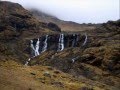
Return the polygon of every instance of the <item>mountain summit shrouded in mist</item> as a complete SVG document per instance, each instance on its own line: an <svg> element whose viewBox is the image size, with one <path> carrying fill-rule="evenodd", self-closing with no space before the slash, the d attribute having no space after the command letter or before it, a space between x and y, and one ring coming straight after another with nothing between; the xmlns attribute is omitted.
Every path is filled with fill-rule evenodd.
<svg viewBox="0 0 120 90"><path fill-rule="evenodd" d="M22 4L24 7L29 8L35 8L44 12L50 14L59 18L60 19L68 21L73 21L79 23L100 23L107 22L109 20L115 20L119 19L119 0L59 0L61 1L55 0L34 0L36 1L32 0L6 0L9 1L16 2Z"/></svg>
<svg viewBox="0 0 120 90"><path fill-rule="evenodd" d="M59 4L54 0L47 0L33 3L32 1L24 0L14 0L15 3L7 1L0 1L0 90L119 90L120 86L120 38L120 20L112 21L108 21L107 23L95 24L90 23L86 24L85 22L98 22L102 22L113 19L114 20L118 18L117 13L118 15L117 8L110 9L110 5L114 5L116 3L107 4L105 0L103 4L97 4L93 4L93 2L85 2L91 0L77 0L71 1L73 0L67 0L59 2ZM77 19L81 24L75 22ZM70 21L63 21L65 20L72 20ZM101 6L103 8L97 8ZM59 18L62 19L64 20L59 20ZM94 19L91 17L94 16ZM104 5L108 5L107 7Z"/></svg>

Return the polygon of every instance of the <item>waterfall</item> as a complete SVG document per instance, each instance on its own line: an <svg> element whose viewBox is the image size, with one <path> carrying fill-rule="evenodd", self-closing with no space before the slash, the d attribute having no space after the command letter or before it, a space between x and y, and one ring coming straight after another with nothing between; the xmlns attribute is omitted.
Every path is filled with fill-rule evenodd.
<svg viewBox="0 0 120 90"><path fill-rule="evenodd" d="M84 42L82 46L86 45L87 41L88 38L86 32L85 34L85 38Z"/></svg>
<svg viewBox="0 0 120 90"><path fill-rule="evenodd" d="M35 48L33 44L33 40L30 40L31 44L30 46L34 53L35 56Z"/></svg>
<svg viewBox="0 0 120 90"><path fill-rule="evenodd" d="M64 34L60 34L58 47L58 51L62 51L64 48Z"/></svg>
<svg viewBox="0 0 120 90"><path fill-rule="evenodd" d="M74 63L78 58L79 60L79 56L76 56L78 57L72 58L72 62Z"/></svg>
<svg viewBox="0 0 120 90"><path fill-rule="evenodd" d="M36 43L35 54L35 56L38 56L39 54L39 46L40 42L39 37Z"/></svg>
<svg viewBox="0 0 120 90"><path fill-rule="evenodd" d="M73 58L72 60L73 64L75 62L75 58Z"/></svg>
<svg viewBox="0 0 120 90"><path fill-rule="evenodd" d="M34 40L30 40L31 42L31 47L34 52L34 56L33 57L40 55L39 54L39 42L40 44L39 37L36 43L36 46L34 48L33 41Z"/></svg>
<svg viewBox="0 0 120 90"><path fill-rule="evenodd" d="M27 66L31 59L30 57L26 62L25 65L26 66Z"/></svg>
<svg viewBox="0 0 120 90"><path fill-rule="evenodd" d="M35 52L34 53L33 57L35 57L35 53L36 51L33 44L33 40L30 40L31 44L30 45L31 49ZM31 59L30 57L26 62L25 65L26 66L27 66Z"/></svg>
<svg viewBox="0 0 120 90"><path fill-rule="evenodd" d="M61 34L61 52L64 48L64 34Z"/></svg>
<svg viewBox="0 0 120 90"><path fill-rule="evenodd" d="M58 35L58 38L60 39L54 40L55 36L54 34L53 36L51 35L52 36L47 35L43 37L42 36L40 40L40 38L36 39L30 40L30 46L31 50L32 54L31 52L31 57L26 61L25 65L27 66L31 60L33 58L39 55L40 55L40 53L47 51L48 48L52 49L53 47L55 51L56 49L56 43L58 46L57 47L57 51L63 51L65 47L69 47L68 43L69 44L70 42L70 48L71 46L74 47L78 47L79 45L79 43L81 39L80 40L80 35L75 33L72 35L71 34L67 36L65 36L65 35L61 33L61 34ZM88 41L88 37L86 33L85 33L84 37L82 38L84 38L84 42L83 42L82 46L86 45L87 41ZM52 44L49 48L48 44L49 45L48 41L48 37L53 37L50 39L52 39L50 43L51 44ZM71 59L73 63L79 58L77 57ZM54 58L54 54L51 58L52 60ZM42 45L43 42L43 47ZM52 43L53 41L53 45Z"/></svg>
<svg viewBox="0 0 120 90"><path fill-rule="evenodd" d="M33 41L34 40L30 40L31 44L30 46L31 48L34 52L34 54L32 58L38 56L39 54L39 46L40 42L39 37L37 41L35 46L34 48ZM26 62L25 65L26 66L27 66L31 59L30 57Z"/></svg>
<svg viewBox="0 0 120 90"><path fill-rule="evenodd" d="M44 42L44 45L42 51L43 52L45 52L47 50L48 42L47 44L48 39L48 35L47 34Z"/></svg>

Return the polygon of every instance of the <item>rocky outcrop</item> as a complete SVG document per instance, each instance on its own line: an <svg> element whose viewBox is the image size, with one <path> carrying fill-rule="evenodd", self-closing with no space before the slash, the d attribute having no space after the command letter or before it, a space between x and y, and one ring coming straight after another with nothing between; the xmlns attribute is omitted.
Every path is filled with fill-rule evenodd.
<svg viewBox="0 0 120 90"><path fill-rule="evenodd" d="M36 19L29 11L25 9L20 5L19 4L5 1L0 1L0 40L5 40L3 39L8 40L15 39L19 37L25 38L26 37L28 38L30 36L34 36L32 37L39 35L39 37L42 33L51 31L55 32L58 31L60 32L61 30L56 24L52 23L43 23ZM44 26L46 27L43 27Z"/></svg>
<svg viewBox="0 0 120 90"><path fill-rule="evenodd" d="M94 80L105 84L109 86L111 86L116 87L112 90L117 90L120 86L119 87L120 76L120 64L119 60L120 58L119 37L119 21L115 21L117 22L109 22L100 26L100 27L95 30L91 31L92 32L87 32L87 38L84 34L83 37L81 34L80 37L81 41L79 41L80 44L76 47L71 48L72 44L70 41L70 48L69 46L67 42L67 41L71 40L72 41L72 36L75 36L72 34L73 35L68 35L67 39L65 43L68 47L61 52L51 51L48 50L47 52L41 53L41 55L37 57L36 57L29 62L29 65L37 65L35 64L42 65L46 65L51 66L63 71L64 72L71 74L78 78L79 77L85 77L94 81ZM87 42L87 44L85 44L85 47L81 47L85 41L85 40L89 40Z"/></svg>
<svg viewBox="0 0 120 90"><path fill-rule="evenodd" d="M7 56L4 55L12 55L12 57L19 58L21 62L26 57L25 53L20 53L25 51L26 47L29 44L25 43L32 38L40 37L41 36L45 34L50 32L51 33L58 33L56 32L61 30L60 29L57 25L53 24L46 27L42 27L47 25L47 23L45 23L41 22L34 17L29 11L25 9L20 5L18 3L14 3L6 1L0 1L0 46L2 46L2 48L0 50L0 56L2 57L3 54L3 58ZM3 50L5 46L5 48L7 49Z"/></svg>
<svg viewBox="0 0 120 90"><path fill-rule="evenodd" d="M61 29L55 24L51 22L47 24L47 27L52 30L55 31L61 32Z"/></svg>
<svg viewBox="0 0 120 90"><path fill-rule="evenodd" d="M59 27L55 24L51 22L49 23L45 23L43 22L39 25L41 25L41 27L50 29L51 30L57 32L61 32L61 28Z"/></svg>
<svg viewBox="0 0 120 90"><path fill-rule="evenodd" d="M119 35L120 26L119 28L120 22L119 21L111 22L105 23L107 24L100 25L100 27L94 30L86 31L87 35L86 34L84 35L80 33L84 33L83 32L69 34L63 33L58 33L60 32L60 28L56 25L52 23L46 23L40 22L35 18L26 10L20 5L18 4L7 2L0 2L0 48L0 63L2 60L6 62L6 61L13 60L19 63L27 65L40 65L46 65L54 67L64 72L74 75L77 79L83 77L87 78L87 80L92 80L94 85L95 80L96 81L102 83L108 86L110 86L111 90L119 90L120 86L119 87L120 77L120 63L119 58L120 60ZM70 79L69 83L70 87L72 85L71 81ZM49 77L48 73L43 75L46 77L47 76ZM15 65L13 63L10 67ZM32 73L31 74L35 76L35 75L36 74ZM58 86L61 83L57 83ZM37 67L35 72L37 72ZM26 71L31 71L30 69ZM42 71L41 69L40 72ZM85 79L84 82L86 81ZM82 88L85 89L87 88Z"/></svg>
<svg viewBox="0 0 120 90"><path fill-rule="evenodd" d="M72 47L75 48L75 47L79 47L83 46L84 43L86 39L86 36L85 35L75 34L51 34L53 35L48 35L42 36L36 39L34 39L31 41L30 39L29 44L29 48L28 52L32 52L32 56L36 55L35 54L35 49L37 46L36 47L37 43L38 43L39 47L38 46L39 49L38 48L39 53L41 53L45 51L53 51L51 50L56 51L62 51L64 49ZM61 35L63 35L63 38L61 38ZM64 44L63 45L63 46L60 45ZM62 42L60 41L63 40ZM32 44L32 48L31 46ZM39 44L38 42L39 41Z"/></svg>
<svg viewBox="0 0 120 90"><path fill-rule="evenodd" d="M35 19L32 15L33 14L31 14L20 5L16 3L13 3L4 1L0 1L0 12L1 10L0 17L0 27L1 31L0 29L1 33L0 31L1 34L3 30L4 31L6 39L10 39L14 37L15 35L18 36L23 33L21 32L24 30L26 30L35 29L39 22L36 20ZM2 40L2 35L1 38Z"/></svg>

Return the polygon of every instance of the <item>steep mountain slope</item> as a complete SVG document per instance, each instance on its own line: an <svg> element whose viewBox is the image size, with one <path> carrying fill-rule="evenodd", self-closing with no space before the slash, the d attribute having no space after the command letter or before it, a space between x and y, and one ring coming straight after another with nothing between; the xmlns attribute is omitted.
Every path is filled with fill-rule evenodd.
<svg viewBox="0 0 120 90"><path fill-rule="evenodd" d="M20 5L15 3L7 2L0 2L0 12L1 10L0 17L0 56L0 90L14 90L12 89L19 90L119 90L120 86L120 28L120 20L116 21L110 21L106 23L97 26L91 25L89 28L89 25L83 25L84 28L80 29L76 32L77 24L79 28L79 24L71 23L75 25L73 25L70 33L69 34L65 27L62 33L60 35L61 28L54 23L50 23L42 22L42 19L38 19L27 10L26 10ZM42 48L46 42L48 46L45 51L34 57L31 57L31 52L36 50ZM71 26L69 22L66 22L69 30ZM25 67L25 62L29 60L28 64ZM41 40L43 44L39 44ZM72 45L75 41L76 45ZM79 39L76 43L76 39ZM90 27L94 27L92 28L90 30ZM60 47L60 50L57 49ZM62 47L65 46L65 48ZM31 58L31 60L28 59Z"/></svg>
<svg viewBox="0 0 120 90"><path fill-rule="evenodd" d="M42 33L44 32L48 32L45 30L50 30L48 31L53 30L49 27L51 26L42 27L46 25L46 23L39 22L30 12L26 10L20 5L15 3L7 2L0 2L0 12L1 10L0 17L0 31L2 35L3 30L4 32L6 37L3 37L1 36L1 39L6 38L6 39L10 39L14 38L10 36L22 36L20 37L28 36L26 37L33 35L33 36L37 34L38 36L42 31ZM7 38L7 34L8 36L10 38ZM54 24L53 28L55 26ZM60 29L57 30L60 31ZM10 34L12 35L9 35Z"/></svg>
<svg viewBox="0 0 120 90"><path fill-rule="evenodd" d="M109 87L104 85L104 84L96 82L95 81L93 85L92 83L94 82L85 78L78 79L68 74L62 72L49 66L40 66L42 65L36 66L28 66L26 67L11 60L8 61L2 62L0 64L0 72L1 70L0 79L0 89L3 90L100 90L109 89Z"/></svg>
<svg viewBox="0 0 120 90"><path fill-rule="evenodd" d="M24 63L29 57L29 56L26 52L26 47L28 47L29 46L28 41L33 38L49 33L54 34L60 32L60 29L56 24L52 23L47 24L42 22L40 22L35 18L33 16L29 11L25 10L22 6L16 3L6 2L2 2L0 1L0 47L0 72L1 70L0 79L0 89L3 90L14 90L12 89L19 90L41 90L39 89L46 90L66 90L83 88L87 88L89 89L91 85L88 86L86 82L86 84L78 81L73 77L70 75L63 73L60 71L54 70L50 67L44 66L26 67L23 65L26 63ZM100 88L98 87L93 87L96 88Z"/></svg>
<svg viewBox="0 0 120 90"><path fill-rule="evenodd" d="M22 60L25 59L26 56L24 52L25 52L25 48L27 45L27 40L30 40L32 38L38 37L47 33L57 33L61 31L59 27L55 24L54 23L50 23L49 25L45 23L41 22L34 17L29 11L25 9L20 5L19 4L5 1L0 1L0 48L0 58L6 58L6 56L4 55L15 57L18 59L20 58L21 59L22 57Z"/></svg>
<svg viewBox="0 0 120 90"><path fill-rule="evenodd" d="M71 74L78 78L80 77L81 79L81 76L91 80L101 82L99 83L103 83L106 85L110 85L108 86L112 89L110 90L118 90L120 87L120 39L119 41L120 35L120 28L119 23L120 25L120 20L116 21L110 21L107 23L103 24L98 28L94 30L81 32L82 33L87 33L88 37L87 44L84 46L76 47L71 47L67 48L60 52L52 51L48 51L44 53L30 61L29 65L42 65L40 64L51 66L63 71L63 72Z"/></svg>
<svg viewBox="0 0 120 90"><path fill-rule="evenodd" d="M92 30L96 28L96 25L90 24L79 24L74 22L61 20L55 17L44 13L38 10L34 9L33 9L31 10L30 10L33 15L41 21L48 23L51 22L55 23L60 27L62 31L69 32L76 32L88 30Z"/></svg>

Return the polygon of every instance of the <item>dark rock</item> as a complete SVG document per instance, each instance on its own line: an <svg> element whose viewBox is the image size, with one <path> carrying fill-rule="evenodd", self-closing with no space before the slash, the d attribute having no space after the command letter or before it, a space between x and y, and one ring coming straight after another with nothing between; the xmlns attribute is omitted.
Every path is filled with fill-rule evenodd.
<svg viewBox="0 0 120 90"><path fill-rule="evenodd" d="M29 73L32 75L37 75L34 73Z"/></svg>
<svg viewBox="0 0 120 90"><path fill-rule="evenodd" d="M51 67L46 68L49 70L53 70L53 68Z"/></svg>
<svg viewBox="0 0 120 90"><path fill-rule="evenodd" d="M47 24L48 28L54 31L62 32L61 31L61 29L55 24L51 22Z"/></svg>
<svg viewBox="0 0 120 90"><path fill-rule="evenodd" d="M64 34L64 48L77 47L83 46L82 45L83 41L84 43L84 37L83 39L82 35L78 34ZM58 46L60 34L50 34L52 35L48 35L47 44L47 51L53 50L57 51L58 50ZM44 42L46 38L46 36L42 36L39 38L40 42L39 47L39 52L43 52L42 51L44 45ZM38 39L34 39L33 38L33 42L34 46L35 46ZM29 50L31 50L30 48Z"/></svg>
<svg viewBox="0 0 120 90"><path fill-rule="evenodd" d="M59 87L64 87L64 85L60 82L52 82L51 84L56 86Z"/></svg>
<svg viewBox="0 0 120 90"><path fill-rule="evenodd" d="M95 56L91 54L84 54L86 55L82 55L80 59L81 59L82 62L85 62L90 61L96 58L95 57Z"/></svg>
<svg viewBox="0 0 120 90"><path fill-rule="evenodd" d="M55 74L59 74L61 72L59 71L54 71Z"/></svg>
<svg viewBox="0 0 120 90"><path fill-rule="evenodd" d="M51 78L51 76L49 72L45 72L43 75L47 77Z"/></svg>

